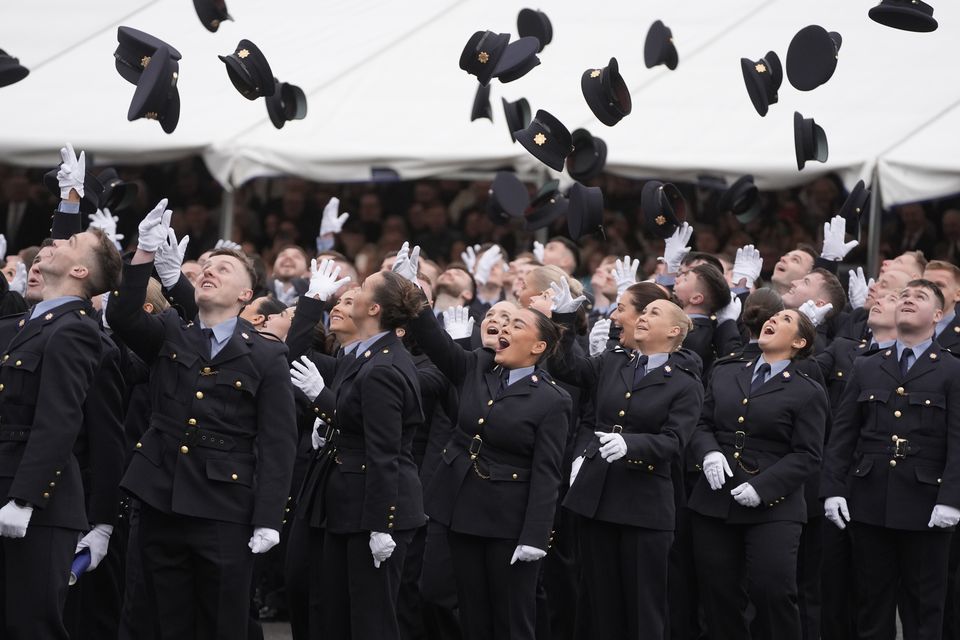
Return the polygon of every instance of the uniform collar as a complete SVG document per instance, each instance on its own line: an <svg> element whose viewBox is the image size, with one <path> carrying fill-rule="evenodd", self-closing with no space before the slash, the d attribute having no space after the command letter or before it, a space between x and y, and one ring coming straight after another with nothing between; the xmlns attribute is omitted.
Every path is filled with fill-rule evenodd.
<svg viewBox="0 0 960 640"><path fill-rule="evenodd" d="M536 366L529 366L510 370L507 382L508 386L534 373Z"/></svg>
<svg viewBox="0 0 960 640"><path fill-rule="evenodd" d="M665 353L644 354L638 350L639 355L646 355L648 359L647 363L645 367L647 372L649 372L665 364L671 354Z"/></svg>
<svg viewBox="0 0 960 640"><path fill-rule="evenodd" d="M83 298L76 296L66 295L68 296L62 296L48 300L44 300L38 303L34 306L29 318L31 320L40 316L66 303L74 301L82 301Z"/></svg>
<svg viewBox="0 0 960 640"><path fill-rule="evenodd" d="M201 329L211 328L213 332L213 335L218 344L223 344L232 336L235 331L238 322L238 318L236 316L223 321L212 327L208 327L201 321L199 322Z"/></svg>
<svg viewBox="0 0 960 640"><path fill-rule="evenodd" d="M790 365L791 360L781 360L774 362L767 362L763 356L760 356L757 360L753 374L755 376L759 368L763 364L768 364L770 367L770 372L769 377L771 378L780 374Z"/></svg>
<svg viewBox="0 0 960 640"><path fill-rule="evenodd" d="M354 350L357 354L366 352L372 345L389 333L389 331L382 331L367 339L359 342Z"/></svg>
<svg viewBox="0 0 960 640"><path fill-rule="evenodd" d="M948 315L944 314L943 318L937 323L935 332L935 336L939 337L942 332L949 327L954 320L956 316L956 307Z"/></svg>
<svg viewBox="0 0 960 640"><path fill-rule="evenodd" d="M932 344L932 337L924 341L912 347L911 347L915 360L919 359L922 354L925 353ZM898 363L902 356L904 349L909 348L898 339L896 342L897 355Z"/></svg>

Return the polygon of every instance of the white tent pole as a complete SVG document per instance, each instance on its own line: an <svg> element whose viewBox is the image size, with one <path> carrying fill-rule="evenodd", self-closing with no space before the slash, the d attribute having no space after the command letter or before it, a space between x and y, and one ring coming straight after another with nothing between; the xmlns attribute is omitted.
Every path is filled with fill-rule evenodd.
<svg viewBox="0 0 960 640"><path fill-rule="evenodd" d="M235 190L225 190L223 193L219 230L219 237L225 239L232 240L232 235L234 215L234 204Z"/></svg>
<svg viewBox="0 0 960 640"><path fill-rule="evenodd" d="M879 172L879 163L874 166L871 184L871 194L868 227L868 253L867 266L869 275L875 277L879 274L880 258L881 224L882 207Z"/></svg>

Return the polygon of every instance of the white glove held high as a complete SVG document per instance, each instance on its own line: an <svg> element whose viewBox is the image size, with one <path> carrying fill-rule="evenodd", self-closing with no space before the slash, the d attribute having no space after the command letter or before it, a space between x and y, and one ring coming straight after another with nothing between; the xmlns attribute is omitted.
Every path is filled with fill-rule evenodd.
<svg viewBox="0 0 960 640"><path fill-rule="evenodd" d="M589 349L591 357L597 356L605 352L607 343L609 339L610 328L612 323L611 319L600 319L594 325L589 334Z"/></svg>
<svg viewBox="0 0 960 640"><path fill-rule="evenodd" d="M167 230L170 226L172 211L166 208L168 201L165 197L147 214L138 226L138 249L146 252L155 253L159 247L167 238Z"/></svg>
<svg viewBox="0 0 960 640"><path fill-rule="evenodd" d="M470 317L468 308L461 306L456 307L451 307L442 312L444 323L444 328L448 335L454 340L467 338L472 335L474 323L474 318Z"/></svg>
<svg viewBox="0 0 960 640"><path fill-rule="evenodd" d="M537 261L543 264L545 251L545 246L538 241L534 241L533 246L533 252L535 257Z"/></svg>
<svg viewBox="0 0 960 640"><path fill-rule="evenodd" d="M320 301L325 301L343 286L351 280L350 275L338 279L341 269L333 260L323 259L318 266L316 259L312 259L310 265L311 278L306 296L311 297L319 297Z"/></svg>
<svg viewBox="0 0 960 640"><path fill-rule="evenodd" d="M638 259L631 259L629 255L625 255L622 260L618 258L615 262L614 268L611 270L611 274L617 285L618 296L637 281L637 274L640 262Z"/></svg>
<svg viewBox="0 0 960 640"><path fill-rule="evenodd" d="M61 189L61 200L68 200L71 189L75 190L82 199L84 195L84 187L86 163L84 150L77 158L72 144L68 142L60 151L62 161L57 174L58 185Z"/></svg>
<svg viewBox="0 0 960 640"><path fill-rule="evenodd" d="M685 256L690 252L691 248L687 245L693 233L693 227L685 222L665 241L664 255L658 259L666 264L666 273L671 274L678 273L682 262Z"/></svg>
<svg viewBox="0 0 960 640"><path fill-rule="evenodd" d="M554 312L561 313L571 313L577 311L586 299L583 294L574 299L570 290L569 284L566 278L562 278L559 282L551 282L550 287L553 292L552 307Z"/></svg>
<svg viewBox="0 0 960 640"><path fill-rule="evenodd" d="M742 287L753 288L761 273L763 264L762 258L758 250L752 245L746 245L737 250L733 271L732 279L735 286L741 286L741 281L743 281Z"/></svg>
<svg viewBox="0 0 960 640"><path fill-rule="evenodd" d="M181 275L181 267L189 241L189 235L184 236L178 243L175 232L172 228L168 228L166 239L158 246L154 256L154 267L164 287L170 289L175 286Z"/></svg>
<svg viewBox="0 0 960 640"><path fill-rule="evenodd" d="M479 258L476 265L476 270L474 276L477 283L484 286L489 280L493 267L502 259L502 253L499 246L494 245L482 254Z"/></svg>
<svg viewBox="0 0 960 640"><path fill-rule="evenodd" d="M869 287L873 282L872 278L868 284L862 267L858 267L857 269L849 271L848 296L852 308L859 309L865 305L869 292Z"/></svg>
<svg viewBox="0 0 960 640"><path fill-rule="evenodd" d="M803 314L816 326L820 326L834 306L830 303L818 307L813 300L808 300L799 307L798 311Z"/></svg>
<svg viewBox="0 0 960 640"><path fill-rule="evenodd" d="M824 231L823 248L821 253L821 257L828 260L839 261L843 259L851 250L858 246L859 242L855 240L845 243L846 220L841 216L834 216L830 221L824 224Z"/></svg>

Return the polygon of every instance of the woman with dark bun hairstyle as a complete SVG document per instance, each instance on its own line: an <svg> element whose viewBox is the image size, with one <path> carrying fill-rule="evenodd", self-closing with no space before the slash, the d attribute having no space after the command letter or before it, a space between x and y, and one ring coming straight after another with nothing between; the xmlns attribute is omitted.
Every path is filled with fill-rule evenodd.
<svg viewBox="0 0 960 640"><path fill-rule="evenodd" d="M426 493L426 508L431 520L447 526L464 638L475 640L502 638L533 640L535 635L537 581L541 563L548 550L560 484L562 459L571 411L571 397L540 367L559 345L561 329L551 320L533 309L515 309L501 329L494 349L463 350L453 339L471 335L473 322L463 308L446 312L442 329L432 310L426 307L408 327L425 353L459 390L460 400L456 426ZM404 245L393 268L412 281L416 276L417 247L411 255Z"/></svg>

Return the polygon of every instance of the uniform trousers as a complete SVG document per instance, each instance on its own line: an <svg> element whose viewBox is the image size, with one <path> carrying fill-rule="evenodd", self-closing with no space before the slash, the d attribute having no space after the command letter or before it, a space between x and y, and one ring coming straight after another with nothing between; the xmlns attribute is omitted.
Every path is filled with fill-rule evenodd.
<svg viewBox="0 0 960 640"><path fill-rule="evenodd" d="M862 640L892 640L896 637L895 614L899 611L904 640L938 640L941 636L947 580L949 550L952 532L935 529L927 531L905 531L852 522L849 525L856 574L857 594L857 619L858 637Z"/></svg>
<svg viewBox="0 0 960 640"><path fill-rule="evenodd" d="M828 521L821 526L823 546L823 552L821 570L822 601L821 614L821 640L854 640L856 636L856 610L855 606L856 584L854 579L853 560L849 531L840 529Z"/></svg>
<svg viewBox="0 0 960 640"><path fill-rule="evenodd" d="M370 532L337 534L326 531L323 538L322 570L320 576L320 608L324 640L400 640L400 634L396 608L405 556L415 530L390 532L396 545L390 558L375 567L369 544Z"/></svg>
<svg viewBox="0 0 960 640"><path fill-rule="evenodd" d="M802 635L805 640L819 640L821 621L821 567L823 555L822 533L825 516L808 517L808 522L803 525L798 554L798 606L800 611ZM834 526L827 521L826 526Z"/></svg>
<svg viewBox="0 0 960 640"><path fill-rule="evenodd" d="M69 588L64 614L64 618L71 640L99 640L103 638L113 639L118 637L123 592L124 562L127 550L128 518L122 517L117 522L111 535L107 553L95 570L83 574L75 585Z"/></svg>
<svg viewBox="0 0 960 640"><path fill-rule="evenodd" d="M800 640L801 629L797 598L797 557L802 524L783 521L752 524L729 524L720 519L694 514L692 528L698 579L710 640L739 640L752 637L758 640ZM755 619L749 623L746 614L749 603L755 608Z"/></svg>
<svg viewBox="0 0 960 640"><path fill-rule="evenodd" d="M584 585L589 595L594 631L598 638L646 639L657 640L665 637L667 606L668 557L673 537L673 532L609 523L582 517L580 524L580 547Z"/></svg>
<svg viewBox="0 0 960 640"><path fill-rule="evenodd" d="M0 538L0 632L0 638L7 640L65 640L69 637L62 618L68 587L68 577L78 537L78 531L57 527L29 526L25 538Z"/></svg>
<svg viewBox="0 0 960 640"><path fill-rule="evenodd" d="M284 563L284 577L286 597L293 640L306 640L310 639L310 584L311 568L310 541L310 528L308 520L295 515L291 518L288 514L285 530L282 534L287 536ZM315 598L316 603L319 604L319 598ZM322 541L320 551L322 554Z"/></svg>
<svg viewBox="0 0 960 640"><path fill-rule="evenodd" d="M459 622L456 584L454 578L446 527L434 521L429 521L426 525L425 545L420 583L421 605L423 612L426 639L434 640L458 640L462 637Z"/></svg>
<svg viewBox="0 0 960 640"><path fill-rule="evenodd" d="M960 640L960 536L955 535L952 539L948 564L948 582L946 600L946 608L944 613L943 634L943 640Z"/></svg>
<svg viewBox="0 0 960 640"><path fill-rule="evenodd" d="M544 560L543 581L546 590L547 608L549 616L549 629L553 640L573 640L576 627L578 588L580 573L580 564L578 544L578 516L570 511L558 507L552 546L548 555ZM563 501L561 497L557 504Z"/></svg>
<svg viewBox="0 0 960 640"><path fill-rule="evenodd" d="M250 594L254 558L247 545L253 530L253 526L163 513L142 503L138 534L148 599L154 606L158 620L159 636L162 640L246 640L248 636Z"/></svg>
<svg viewBox="0 0 960 640"><path fill-rule="evenodd" d="M448 536L457 590L463 636L469 640L533 640L536 636L536 598L538 577L542 561L524 562L518 561L511 566L510 561L518 544L516 539L489 538L449 531Z"/></svg>

